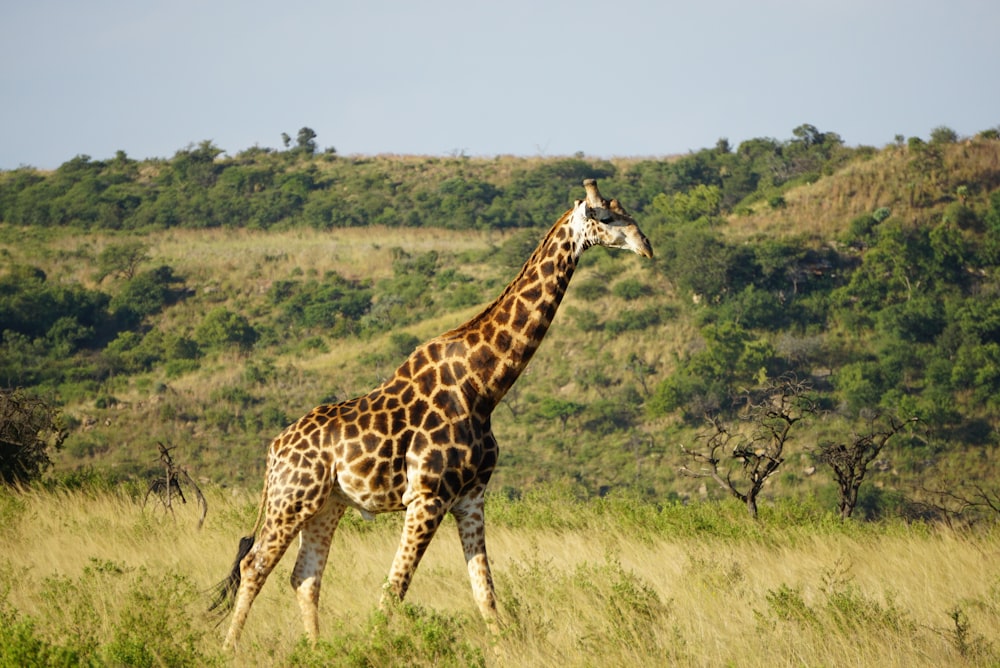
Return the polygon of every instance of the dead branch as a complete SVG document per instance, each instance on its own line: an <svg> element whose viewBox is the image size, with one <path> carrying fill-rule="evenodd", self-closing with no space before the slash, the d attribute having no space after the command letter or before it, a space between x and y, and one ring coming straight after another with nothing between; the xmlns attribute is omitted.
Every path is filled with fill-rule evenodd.
<svg viewBox="0 0 1000 668"><path fill-rule="evenodd" d="M144 508L150 496L155 494L168 512L173 516L172 498L174 493L179 497L182 503L186 504L187 500L182 491L181 482L193 488L200 512L197 528L201 528L207 514L207 501L196 483L190 476L185 468L178 467L173 461L169 451L174 448L168 448L158 441L159 459L165 470L165 476L154 478L150 483L144 501Z"/></svg>

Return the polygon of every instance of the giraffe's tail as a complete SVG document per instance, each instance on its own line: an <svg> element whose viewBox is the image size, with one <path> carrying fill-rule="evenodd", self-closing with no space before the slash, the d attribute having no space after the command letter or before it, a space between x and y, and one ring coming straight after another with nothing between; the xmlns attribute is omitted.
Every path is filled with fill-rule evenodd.
<svg viewBox="0 0 1000 668"><path fill-rule="evenodd" d="M258 532L262 523L267 495L267 485L266 480L262 494L257 517L252 533L240 539L238 550L229 575L211 589L213 596L212 602L208 610L209 614L217 616L219 624L233 607L241 580L241 563L253 546Z"/></svg>
<svg viewBox="0 0 1000 668"><path fill-rule="evenodd" d="M209 613L217 616L220 623L233 607L241 580L241 563L254 545L255 537L251 535L242 537L240 541L238 551L231 570L228 576L212 588L213 598L212 603L208 609Z"/></svg>

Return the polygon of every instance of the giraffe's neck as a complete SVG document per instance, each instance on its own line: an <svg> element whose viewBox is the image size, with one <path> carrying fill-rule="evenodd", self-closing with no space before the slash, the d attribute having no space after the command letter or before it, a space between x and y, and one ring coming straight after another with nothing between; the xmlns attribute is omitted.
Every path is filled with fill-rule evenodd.
<svg viewBox="0 0 1000 668"><path fill-rule="evenodd" d="M470 321L444 336L462 338L468 346L469 370L478 387L477 410L483 413L491 412L518 378L538 348L565 294L583 248L576 240L571 226L571 209L553 226L514 279L496 300Z"/></svg>

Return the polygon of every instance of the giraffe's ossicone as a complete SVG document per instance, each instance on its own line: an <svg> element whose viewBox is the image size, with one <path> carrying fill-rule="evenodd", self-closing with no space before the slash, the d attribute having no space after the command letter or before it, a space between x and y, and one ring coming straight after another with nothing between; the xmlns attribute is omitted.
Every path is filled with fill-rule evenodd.
<svg viewBox="0 0 1000 668"><path fill-rule="evenodd" d="M445 515L450 512L456 519L475 598L486 623L497 628L497 609L485 544L484 492L498 459L498 447L491 429L491 414L538 348L563 297L582 253L593 245L627 249L649 259L653 254L648 240L618 201L602 198L593 179L584 180L586 194L558 219L516 276L499 297L468 322L419 346L388 380L364 396L336 404L318 406L279 434L269 445L260 514L251 536L243 538L230 576L220 584L213 609L235 609L225 644L234 647L256 595L296 535L302 540L291 578L300 605L306 632L314 642L318 635L318 604L321 581L335 528L348 507L366 515L405 510L404 530L389 572L385 595L403 599L419 561Z"/></svg>

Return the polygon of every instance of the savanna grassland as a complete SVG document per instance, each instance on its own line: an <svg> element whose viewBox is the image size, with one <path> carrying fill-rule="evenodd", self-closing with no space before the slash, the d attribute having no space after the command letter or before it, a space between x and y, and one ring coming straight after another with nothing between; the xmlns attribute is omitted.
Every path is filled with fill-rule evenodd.
<svg viewBox="0 0 1000 668"><path fill-rule="evenodd" d="M309 142L284 152L256 148L229 156L208 141L165 160L75 158L49 174L26 168L0 173L0 388L30 394L54 411L47 462L0 491L0 665L703 666L1000 666L1000 132L960 138L944 128L881 148L846 146L837 134L802 125L785 141L763 138L666 159L488 158L318 154ZM493 415L501 453L487 501L488 541L505 629L492 638L475 610L452 518L446 521L418 570L405 604L384 612L376 606L401 528L401 516L346 517L336 535L323 589L321 643L307 647L288 579L295 555L287 555L258 598L235 657L220 651L225 625L205 617L212 585L228 573L238 540L254 523L267 443L287 424L318 404L357 396L384 380L418 343L468 320L502 290L589 177L599 177L603 195L620 198L653 242L655 261L599 249L586 253L540 351ZM209 514L199 530L195 504L176 504L171 516L145 491L162 470L159 443L206 493ZM752 393L777 406L776 379L795 379L809 411L787 415L789 431L764 439L749 407ZM849 518L840 517L835 453L868 454ZM762 469L757 517L733 498ZM0 480L19 475L0 457Z"/></svg>
<svg viewBox="0 0 1000 668"><path fill-rule="evenodd" d="M128 665L559 666L638 665L716 666L833 665L891 666L996 665L1000 657L1000 537L995 530L973 532L917 523L845 523L812 505L783 503L767 507L756 523L736 504L722 502L658 507L628 498L581 500L564 488L551 488L514 502L494 495L488 504L489 541L504 628L499 637L491 637L475 609L452 520L447 520L419 568L405 604L383 612L376 605L401 526L399 515L382 516L368 524L352 513L338 529L326 574L321 605L321 640L314 649L305 644L293 592L288 585L294 545L259 595L236 655L231 657L220 650L225 626L206 616L210 587L228 570L239 532L252 523L257 498L213 488L208 495L209 515L199 531L193 509L178 505L174 516L121 490L0 492L0 620L0 661L5 665Z"/></svg>

